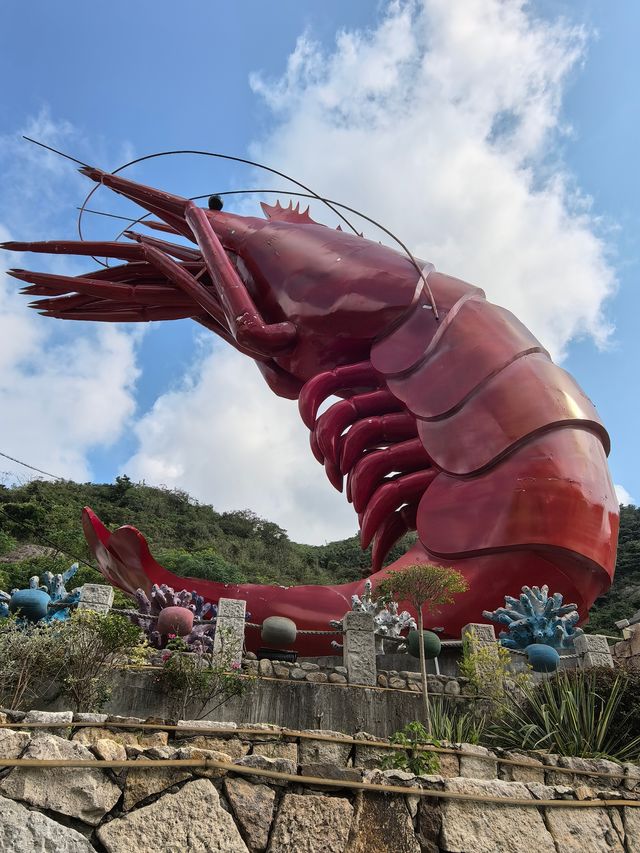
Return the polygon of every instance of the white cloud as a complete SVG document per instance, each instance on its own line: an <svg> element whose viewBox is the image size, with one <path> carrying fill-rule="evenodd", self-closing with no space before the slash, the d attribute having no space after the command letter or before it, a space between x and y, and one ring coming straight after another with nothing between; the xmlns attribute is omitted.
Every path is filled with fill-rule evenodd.
<svg viewBox="0 0 640 853"><path fill-rule="evenodd" d="M614 488L618 499L618 503L625 505L635 505L636 503L635 499L632 497L625 487L619 484L615 484Z"/></svg>
<svg viewBox="0 0 640 853"><path fill-rule="evenodd" d="M309 450L306 430L299 419L296 403L273 395L261 378L252 362L230 349L223 349L207 340L202 344L202 359L181 388L162 395L151 410L135 427L141 450L125 465L128 475L154 483L183 488L198 499L209 502L219 509L250 509L286 528L291 537L300 541L321 542L329 537L342 538L356 533L357 522L350 508L345 508L344 497L335 492Z"/></svg>
<svg viewBox="0 0 640 853"><path fill-rule="evenodd" d="M323 194L363 210L396 232L415 253L443 270L485 288L489 298L512 309L558 357L572 338L587 335L604 344L610 331L601 307L616 285L598 221L558 156L558 139L564 132L560 103L570 75L583 59L588 34L564 21L551 23L536 19L523 0L421 0L393 1L375 29L338 33L334 48L325 52L307 34L300 38L279 81L252 77L252 86L274 113L272 132L253 146L256 158L286 171ZM218 351L205 358L186 386L160 399L139 430L141 448L135 459L137 474L190 488L220 508L248 506L276 520L305 542L341 536L356 523L352 511L324 480L320 466L313 468L305 431L289 403L271 399L256 372ZM368 237L381 238L371 227L364 227Z"/></svg>
<svg viewBox="0 0 640 853"><path fill-rule="evenodd" d="M47 320L27 308L28 298L17 294L22 283L3 274L8 267L24 266L71 274L80 271L78 261L61 256L0 254L0 451L62 476L84 481L91 477L88 455L93 448L108 446L118 439L135 409L134 385L138 375L135 348L139 335L109 325L62 323ZM22 141L19 133L0 137L0 166L3 170L3 194L0 203L0 217L11 224L11 231L0 223L0 241L73 237L74 208L81 196L80 177L65 161ZM69 123L54 121L45 110L22 131L57 147L82 150L86 143ZM19 478L29 475L20 467L2 460L2 469Z"/></svg>

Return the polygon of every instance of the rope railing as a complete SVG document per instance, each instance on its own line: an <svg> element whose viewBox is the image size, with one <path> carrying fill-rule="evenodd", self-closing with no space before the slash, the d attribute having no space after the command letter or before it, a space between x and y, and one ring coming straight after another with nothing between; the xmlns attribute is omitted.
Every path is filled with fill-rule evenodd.
<svg viewBox="0 0 640 853"><path fill-rule="evenodd" d="M47 729L92 728L148 730L185 733L189 732L193 735L236 736L242 735L310 740L369 748L405 751L432 752L438 754L446 754L498 763L504 765L528 769L537 769L537 765L528 762L491 755L485 755L454 747L446 747L428 744L409 747L384 741L360 739L348 736L336 737L337 736L278 727L271 729L244 727L231 728L131 722L72 722L63 723L32 723L26 722L0 723L0 728L23 729ZM618 779L624 778L625 772L621 765L619 773L577 768L569 768L553 765L542 765L539 769L566 775ZM9 760L0 758L0 767L9 766ZM156 761L152 761L153 766L161 766ZM546 753L539 753L541 758Z"/></svg>
<svg viewBox="0 0 640 853"><path fill-rule="evenodd" d="M238 765L207 758L199 759L159 759L155 760L137 759L116 760L42 759L0 759L0 767L57 768L98 768L107 769L175 767L209 769L214 769L237 774L313 786L369 791L375 793L391 793L403 795L512 806L575 808L640 807L640 801L615 799L569 800L500 797L410 786L388 785L352 780L341 780L294 774Z"/></svg>

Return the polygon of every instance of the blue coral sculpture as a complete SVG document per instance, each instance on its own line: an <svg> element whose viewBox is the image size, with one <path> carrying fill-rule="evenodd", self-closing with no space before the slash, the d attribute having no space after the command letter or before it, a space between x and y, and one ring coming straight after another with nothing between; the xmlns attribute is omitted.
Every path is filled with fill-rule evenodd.
<svg viewBox="0 0 640 853"><path fill-rule="evenodd" d="M70 568L63 573L54 575L50 572L44 572L42 584L38 576L31 577L29 581L29 587L25 589L14 589L9 593L0 590L0 617L7 617L11 613L16 614L19 619L28 622L41 622L63 621L69 618L71 611L77 604L80 598L80 587L70 592L66 591L66 584L75 574L79 568L78 563L73 563Z"/></svg>
<svg viewBox="0 0 640 853"><path fill-rule="evenodd" d="M580 618L575 603L563 604L563 596L559 592L549 596L548 585L531 587L523 586L521 595L517 598L505 595L505 605L491 612L483 611L484 617L508 628L499 634L500 643L507 648L523 650L532 644L544 644L557 649L572 648L575 637L584 632L576 626Z"/></svg>

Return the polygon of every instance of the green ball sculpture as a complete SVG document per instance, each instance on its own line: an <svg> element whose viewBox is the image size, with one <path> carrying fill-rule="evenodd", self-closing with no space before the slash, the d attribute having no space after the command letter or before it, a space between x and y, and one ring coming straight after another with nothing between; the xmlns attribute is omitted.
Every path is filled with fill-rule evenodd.
<svg viewBox="0 0 640 853"><path fill-rule="evenodd" d="M437 658L441 650L441 641L437 634L431 631L423 631L423 640L425 655L426 659L432 659ZM410 655L417 658L420 654L419 649L419 632L416 630L411 630L408 635L407 642L407 649Z"/></svg>

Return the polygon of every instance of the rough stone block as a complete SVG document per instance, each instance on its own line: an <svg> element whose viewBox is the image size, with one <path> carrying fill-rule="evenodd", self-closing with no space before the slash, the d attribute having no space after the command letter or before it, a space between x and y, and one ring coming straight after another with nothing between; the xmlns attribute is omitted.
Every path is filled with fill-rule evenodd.
<svg viewBox="0 0 640 853"><path fill-rule="evenodd" d="M516 851L535 851L539 853L555 853L557 849L550 833L547 829L542 816L537 809L525 806L514 806L502 807L490 803L455 800L444 800L441 805L442 826L440 836L441 849L454 853L512 853ZM497 780L487 781L464 779L447 779L445 783L445 790L468 794L479 797L486 796L529 799L533 796L524 784L510 783Z"/></svg>
<svg viewBox="0 0 640 853"><path fill-rule="evenodd" d="M195 730L199 729L226 730L233 730L238 728L238 724L235 722L229 722L209 720L179 720L177 724L179 730Z"/></svg>
<svg viewBox="0 0 640 853"><path fill-rule="evenodd" d="M505 781L529 783L530 782L544 784L545 780L544 766L541 761L523 753L515 752L507 752L504 757L509 760L515 760L527 766L521 766L499 763L499 777Z"/></svg>
<svg viewBox="0 0 640 853"><path fill-rule="evenodd" d="M189 778L191 774L188 769L167 767L151 768L146 767L141 769L129 768L127 772L125 785L123 807L125 811L129 811L141 801L153 795L161 792Z"/></svg>
<svg viewBox="0 0 640 853"><path fill-rule="evenodd" d="M297 765L292 761L281 758L272 758L257 754L253 754L234 761L234 764L242 767L251 768L295 775L297 771ZM273 779L269 779L269 784L275 786L285 786L289 783L285 780ZM247 775L246 778L259 784L264 782L266 778L256 775L255 777Z"/></svg>
<svg viewBox="0 0 640 853"><path fill-rule="evenodd" d="M342 743L330 741L301 738L299 746L299 764L333 764L339 766L346 766L352 747L351 743ZM344 734L328 730L307 730L311 734L316 733L343 739Z"/></svg>
<svg viewBox="0 0 640 853"><path fill-rule="evenodd" d="M67 711L53 712L47 711L29 710L24 718L23 722L28 723L33 723L41 725L46 724L54 727L71 725L73 718L73 711ZM64 729L60 728L59 732L63 733Z"/></svg>
<svg viewBox="0 0 640 853"><path fill-rule="evenodd" d="M91 825L97 825L107 812L111 810L120 797L120 789L110 781L102 770L87 768L29 768L17 767L0 784L0 791L11 799L22 800L37 808L53 811L79 819ZM93 760L94 756L85 746L50 734L34 735L22 757L34 759L60 759Z"/></svg>
<svg viewBox="0 0 640 853"><path fill-rule="evenodd" d="M238 823L253 852L266 850L274 811L275 799L275 791L263 784L252 784L241 778L226 778L224 783L225 793Z"/></svg>
<svg viewBox="0 0 640 853"><path fill-rule="evenodd" d="M393 754L393 750L382 748L356 745L355 748L353 764L357 767L372 769L381 767L385 759ZM381 739L366 732L359 732L354 735L354 740L371 741L377 741Z"/></svg>
<svg viewBox="0 0 640 853"><path fill-rule="evenodd" d="M601 667L613 668L613 658L607 640L604 636L583 634L576 637L574 641L575 651L579 658L579 664L580 668Z"/></svg>
<svg viewBox="0 0 640 853"><path fill-rule="evenodd" d="M109 761L123 761L127 759L126 748L122 745L111 739L102 739L95 742L91 747L91 749L98 759ZM115 773L119 772L116 768Z"/></svg>
<svg viewBox="0 0 640 853"><path fill-rule="evenodd" d="M327 683L328 677L326 673L322 672L308 672L306 677L306 681L313 683Z"/></svg>
<svg viewBox="0 0 640 853"><path fill-rule="evenodd" d="M353 816L353 808L347 799L329 796L285 794L275 820L268 849L270 853L283 853L288 850L303 853L344 853L349 835Z"/></svg>
<svg viewBox="0 0 640 853"><path fill-rule="evenodd" d="M349 853L373 853L373 851L392 850L396 853L420 853L421 848L415 836L412 819L404 799L399 797L389 797L379 794L357 794L349 849Z"/></svg>
<svg viewBox="0 0 640 853"><path fill-rule="evenodd" d="M99 584L84 584L81 589L80 598L77 607L80 609L87 609L106 614L110 611L113 605L114 595L114 591L111 586Z"/></svg>
<svg viewBox="0 0 640 853"><path fill-rule="evenodd" d="M224 752L195 748L197 747L182 747L175 752L175 757L179 759L198 760L205 760L218 762L226 764L231 764L232 760L230 756ZM213 779L225 776L227 772L225 769L219 768L213 766L207 767L201 766L192 768L194 775L203 778Z"/></svg>
<svg viewBox="0 0 640 853"><path fill-rule="evenodd" d="M244 600L220 598L218 604L218 610L213 653L218 656L219 660L226 665L232 666L236 664L242 666L242 651L244 643L246 604Z"/></svg>
<svg viewBox="0 0 640 853"><path fill-rule="evenodd" d="M350 612L345 615L344 621L345 629L343 649L343 655L344 663L347 669L349 683L374 686L377 680L376 661L375 638L373 631L373 618L371 614L356 612Z"/></svg>
<svg viewBox="0 0 640 853"><path fill-rule="evenodd" d="M94 727L82 727L74 735L71 741L86 745L93 745L97 740L108 739L114 741L124 746L135 746L142 749L155 747L166 746L168 742L168 733L156 731L111 730L106 728Z"/></svg>
<svg viewBox="0 0 640 853"><path fill-rule="evenodd" d="M28 851L54 851L58 853L94 853L94 849L84 836L75 830L64 826L58 822L36 811L31 811L14 801L0 797L0 850L9 853L28 853Z"/></svg>
<svg viewBox="0 0 640 853"><path fill-rule="evenodd" d="M231 815L222 808L217 790L208 779L200 779L186 784L176 793L167 793L151 805L143 807L103 825L98 831L98 838L109 853L126 853L131 850L140 853L156 853L160 851L217 851L221 853L248 853L248 849L243 841Z"/></svg>
<svg viewBox="0 0 640 853"><path fill-rule="evenodd" d="M374 622L373 617L371 614L363 612L350 612L346 613L343 619L343 627L344 631L360 631L373 633L374 629Z"/></svg>
<svg viewBox="0 0 640 853"><path fill-rule="evenodd" d="M496 644L495 630L493 625L481 623L469 623L462 628L461 633L463 640L469 635L469 639L479 644Z"/></svg>
<svg viewBox="0 0 640 853"><path fill-rule="evenodd" d="M545 810L546 823L556 843L557 849L567 853L623 853L625 849L619 836L605 808L588 808L577 810L573 808L549 808Z"/></svg>
<svg viewBox="0 0 640 853"><path fill-rule="evenodd" d="M300 776L310 777L322 780L328 779L336 781L362 782L362 770L358 768L346 767L339 767L333 764L315 764L303 764L299 766ZM309 783L311 788L326 790L320 783ZM332 791L336 789L331 786Z"/></svg>
<svg viewBox="0 0 640 853"><path fill-rule="evenodd" d="M246 614L246 603L244 600L225 598L220 598L218 603L217 618L232 619L240 619L244 621Z"/></svg>
<svg viewBox="0 0 640 853"><path fill-rule="evenodd" d="M624 778L624 770L617 763L603 759L586 759L578 757L571 757L559 756L557 766L569 769L581 771L573 776L565 773L563 779L556 779L560 784L571 785L585 785L599 790L608 789L622 785ZM593 776L585 775L585 770L594 772ZM611 775L607 776L595 775L603 773Z"/></svg>
<svg viewBox="0 0 640 853"><path fill-rule="evenodd" d="M271 677L273 674L273 667L271 661L267 659L260 659L258 666L258 672L261 677Z"/></svg>
<svg viewBox="0 0 640 853"><path fill-rule="evenodd" d="M292 762L297 765L298 761L298 747L296 743L292 742L269 741L264 743L254 743L253 750L253 755L260 755L271 758L282 758Z"/></svg>
<svg viewBox="0 0 640 853"><path fill-rule="evenodd" d="M92 723L98 725L106 723L108 716L107 714L93 713L73 713L73 719L74 723Z"/></svg>
<svg viewBox="0 0 640 853"><path fill-rule="evenodd" d="M235 737L226 739L203 735L177 741L175 743L176 748L186 748L190 747L207 750L222 752L230 756L231 759L241 758L249 752L249 744L242 742L239 738Z"/></svg>
<svg viewBox="0 0 640 853"><path fill-rule="evenodd" d="M31 733L24 731L13 730L4 728L0 730L0 758L12 759L19 758L21 754L31 739Z"/></svg>
<svg viewBox="0 0 640 853"><path fill-rule="evenodd" d="M471 753L471 755L459 755L460 767L460 776L475 779L487 779L492 780L496 778L497 774L497 760L495 754L486 748L481 746L466 744L462 744L462 750L466 753Z"/></svg>

